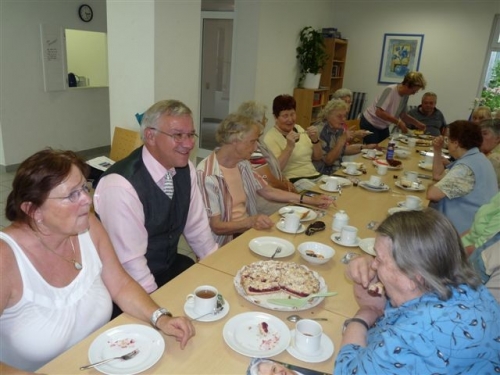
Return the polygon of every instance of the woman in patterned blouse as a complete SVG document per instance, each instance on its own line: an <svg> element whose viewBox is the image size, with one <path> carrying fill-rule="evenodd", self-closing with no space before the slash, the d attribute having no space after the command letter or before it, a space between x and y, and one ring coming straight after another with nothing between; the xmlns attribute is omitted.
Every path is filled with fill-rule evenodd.
<svg viewBox="0 0 500 375"><path fill-rule="evenodd" d="M376 258L357 256L348 264L347 275L354 281L354 293L360 308L354 318L346 321L342 344L335 365L334 374L482 374L499 372L500 334L500 306L484 286L469 264L458 234L449 220L433 208L422 211L398 212L384 220L378 228L375 246ZM381 281L385 287L385 296L370 296L367 291L370 284Z"/></svg>

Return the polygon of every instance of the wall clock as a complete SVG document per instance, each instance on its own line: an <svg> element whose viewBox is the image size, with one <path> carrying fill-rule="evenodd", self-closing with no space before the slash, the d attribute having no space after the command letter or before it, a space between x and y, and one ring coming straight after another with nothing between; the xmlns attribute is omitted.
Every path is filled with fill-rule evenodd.
<svg viewBox="0 0 500 375"><path fill-rule="evenodd" d="M89 5L85 4L84 4L79 7L78 12L80 19L85 22L89 22L92 20L93 16L93 11L92 9Z"/></svg>

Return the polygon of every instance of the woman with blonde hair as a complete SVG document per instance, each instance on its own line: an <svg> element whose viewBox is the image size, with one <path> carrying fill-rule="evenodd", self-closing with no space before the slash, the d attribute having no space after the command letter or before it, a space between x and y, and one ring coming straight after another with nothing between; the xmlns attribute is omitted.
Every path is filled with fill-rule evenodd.
<svg viewBox="0 0 500 375"><path fill-rule="evenodd" d="M492 119L492 114L490 108L486 106L477 106L473 111L471 115L471 121L476 124L478 125L484 120Z"/></svg>

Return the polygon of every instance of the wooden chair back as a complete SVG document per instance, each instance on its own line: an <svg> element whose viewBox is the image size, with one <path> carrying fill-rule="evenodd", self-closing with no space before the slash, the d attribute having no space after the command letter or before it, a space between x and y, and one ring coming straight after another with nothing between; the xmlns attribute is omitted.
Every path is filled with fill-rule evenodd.
<svg viewBox="0 0 500 375"><path fill-rule="evenodd" d="M355 130L360 130L360 120L358 119L354 119L352 120L348 120L346 121L347 127L350 130L357 131Z"/></svg>
<svg viewBox="0 0 500 375"><path fill-rule="evenodd" d="M124 158L130 154L134 150L143 144L139 132L119 127L115 127L114 132L110 153L110 158L114 161L118 161Z"/></svg>

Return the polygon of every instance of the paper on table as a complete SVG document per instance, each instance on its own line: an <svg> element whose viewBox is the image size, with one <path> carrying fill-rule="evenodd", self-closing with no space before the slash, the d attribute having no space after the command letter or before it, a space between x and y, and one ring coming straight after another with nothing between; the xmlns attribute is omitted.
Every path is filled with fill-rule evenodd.
<svg viewBox="0 0 500 375"><path fill-rule="evenodd" d="M103 156L99 156L99 157L94 158L87 161L87 165L88 164L93 167L102 171L106 171L109 167L115 163L115 162L107 157Z"/></svg>

